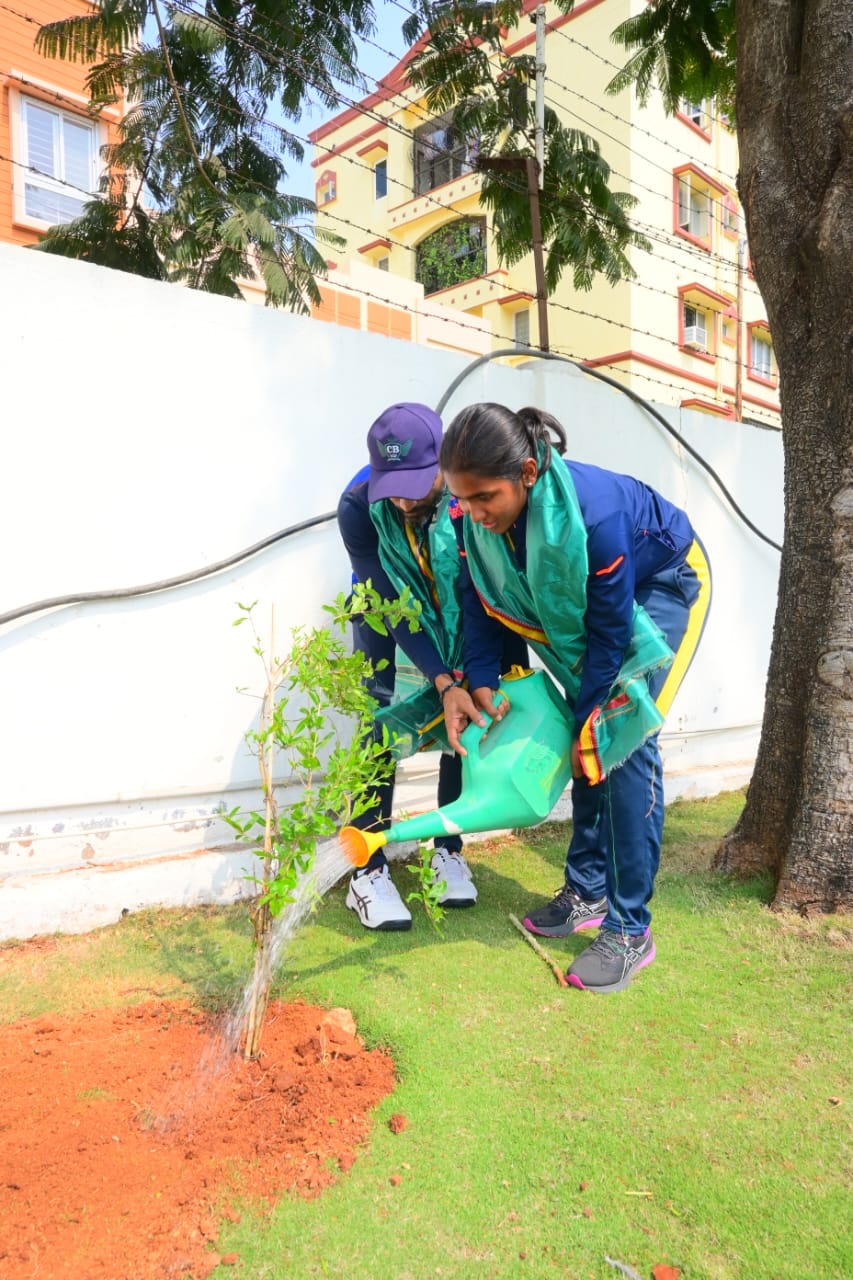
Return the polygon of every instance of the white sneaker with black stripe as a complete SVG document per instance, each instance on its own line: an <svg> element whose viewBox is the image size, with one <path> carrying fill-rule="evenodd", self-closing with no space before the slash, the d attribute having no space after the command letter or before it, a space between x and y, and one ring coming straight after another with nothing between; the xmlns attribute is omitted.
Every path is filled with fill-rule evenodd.
<svg viewBox="0 0 853 1280"><path fill-rule="evenodd" d="M445 888L439 900L439 905L452 908L457 908L474 906L477 900L478 892L473 882L471 871L461 853L452 852L444 847L437 847L432 857L431 862L435 883L444 882Z"/></svg>
<svg viewBox="0 0 853 1280"><path fill-rule="evenodd" d="M351 878L345 901L346 906L357 913L361 924L368 929L389 931L394 930L410 930L412 918L390 876L389 868L386 864L377 869Z"/></svg>

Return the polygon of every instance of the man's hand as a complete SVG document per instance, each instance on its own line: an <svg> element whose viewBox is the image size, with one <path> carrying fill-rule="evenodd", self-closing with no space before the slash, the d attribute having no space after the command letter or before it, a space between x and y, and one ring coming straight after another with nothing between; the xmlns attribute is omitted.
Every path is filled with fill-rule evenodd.
<svg viewBox="0 0 853 1280"><path fill-rule="evenodd" d="M481 727L485 727L486 723L483 713L496 720L501 719L508 709L508 703L504 700L496 705L493 700L495 692L487 687L481 687L468 692L460 686L448 690L444 697L443 702L447 735L450 746L461 755L467 755L465 748L461 746L460 736L471 720Z"/></svg>
<svg viewBox="0 0 853 1280"><path fill-rule="evenodd" d="M584 776L583 768L580 761L580 757L578 739L572 741L571 752L571 760L572 774L573 778L579 778Z"/></svg>

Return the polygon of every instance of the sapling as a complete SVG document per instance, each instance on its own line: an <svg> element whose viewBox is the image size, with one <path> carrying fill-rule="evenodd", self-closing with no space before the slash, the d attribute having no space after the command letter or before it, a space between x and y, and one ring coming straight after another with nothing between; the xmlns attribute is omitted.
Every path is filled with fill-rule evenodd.
<svg viewBox="0 0 853 1280"><path fill-rule="evenodd" d="M423 907L427 917L437 933L442 934L442 924L446 912L440 901L447 888L446 880L436 881L431 861L434 851L426 842L420 841L418 851L418 859L414 864L410 864L407 869L417 877L417 887L407 895L407 901L418 901Z"/></svg>
<svg viewBox="0 0 853 1280"><path fill-rule="evenodd" d="M282 658L276 654L274 611L268 649L264 648L255 625L253 605L239 605L240 613L234 625L248 622L254 635L254 651L263 664L266 680L257 727L245 736L258 761L264 810L245 813L236 808L224 817L241 838L252 842L261 861L261 875L251 877L259 889L249 906L255 953L247 1010L243 1054L247 1060L257 1059L273 974L273 920L293 901L313 866L317 843L334 835L338 827L364 814L376 801L376 790L388 777L395 766L386 729L379 735L372 731L377 704L365 686L374 669L362 652L350 652L345 639L346 625L356 616L381 633L405 620L413 631L419 628L420 606L406 590L394 601L383 600L370 584L357 584L348 601L342 594L323 609L332 616L331 626L292 629L289 649ZM296 798L285 803L279 793L283 786L294 789Z"/></svg>

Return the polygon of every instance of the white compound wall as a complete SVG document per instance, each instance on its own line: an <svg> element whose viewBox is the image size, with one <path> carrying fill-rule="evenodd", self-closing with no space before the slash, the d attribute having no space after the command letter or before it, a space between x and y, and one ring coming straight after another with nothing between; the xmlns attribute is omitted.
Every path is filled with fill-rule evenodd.
<svg viewBox="0 0 853 1280"><path fill-rule="evenodd" d="M748 780L758 741L780 556L739 522L709 476L655 419L618 391L558 361L472 364L465 358L0 244L0 461L2 465L0 615L46 599L151 584L209 566L290 526L334 510L341 490L366 460L364 440L369 423L390 402L416 399L435 406L466 369L443 414L446 423L462 406L482 399L546 407L565 423L574 457L638 475L687 508L713 562L716 595L705 639L663 734L668 799L727 790ZM245 627L233 627L239 604L254 602L261 623L275 610L278 634L323 620L322 605L348 586L348 566L333 521L281 540L237 566L182 587L152 594L36 611L0 627L0 938L85 930L146 906L229 900L244 892L247 855L218 816L220 809L257 803L256 765L245 744L263 679ZM779 435L690 412L659 410L708 461L753 522L779 543L782 529L782 453ZM430 759L407 768L397 798L431 794Z"/></svg>

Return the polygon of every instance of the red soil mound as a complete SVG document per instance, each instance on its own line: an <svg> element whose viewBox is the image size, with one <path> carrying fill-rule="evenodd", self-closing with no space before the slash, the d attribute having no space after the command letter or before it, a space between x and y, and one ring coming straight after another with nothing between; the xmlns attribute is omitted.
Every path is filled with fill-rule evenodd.
<svg viewBox="0 0 853 1280"><path fill-rule="evenodd" d="M311 1196L349 1169L370 1128L370 1109L394 1087L393 1065L380 1050L366 1052L346 1011L327 1011L303 1004L271 1005L265 1028L261 1061L247 1064L228 1047L207 1018L183 1005L150 1002L130 1009L93 1011L71 1020L47 1017L0 1027L0 1277L4 1280L81 1280L160 1280L177 1276L203 1277L221 1260L216 1245L219 1222L235 1214L232 1201L239 1195L274 1197L288 1187Z"/></svg>

